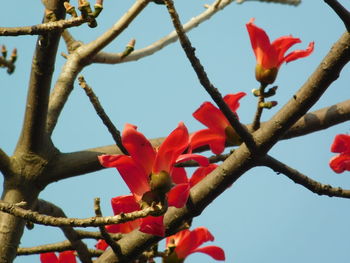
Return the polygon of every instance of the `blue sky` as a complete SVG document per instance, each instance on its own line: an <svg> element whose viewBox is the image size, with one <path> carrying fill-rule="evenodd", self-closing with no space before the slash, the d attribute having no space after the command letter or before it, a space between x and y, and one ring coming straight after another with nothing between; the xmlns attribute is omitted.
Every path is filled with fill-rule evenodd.
<svg viewBox="0 0 350 263"><path fill-rule="evenodd" d="M193 227L206 226L216 238L214 244L224 248L227 258L226 262L244 263L267 262L271 263L318 262L346 262L349 257L349 200L317 196L282 175L278 175L267 168L255 168L243 176L193 221ZM188 34L211 80L222 94L244 91L248 94L242 100L238 113L243 123L251 123L257 103L249 91L259 86L254 77L255 58L252 52L245 24L254 16L257 25L265 29L272 40L280 36L292 34L303 41L294 48L302 49L315 40L315 51L311 56L282 66L276 82L280 89L274 99L280 103L277 107L264 113L263 120L268 120L302 85L344 30L343 24L323 1L305 1L298 7L250 1L240 5L234 3ZM136 62L114 65L94 64L83 70L82 74L95 91L109 116L121 130L125 123L133 123L149 138L166 136L183 120L191 132L204 127L190 115L204 100L211 100L199 83L179 44L175 43L155 54ZM128 193L127 187L113 168L52 184L43 191L40 197L61 206L69 217L89 217L93 215L93 198L100 196L105 216L112 213L109 203L111 197ZM19 54L15 73L10 76L1 70L0 118L4 124L0 130L0 147L12 155L21 128L32 55L36 40L36 36L22 36L17 38L1 38L0 44L5 44L9 50L16 46ZM275 146L270 153L275 157L320 182L350 189L349 173L334 174L327 165L332 155L329 150L334 136L339 133L349 133L350 129L348 122L336 127L300 138L284 141ZM53 141L63 153L104 145L113 144L113 140L94 112L85 94L76 83L53 136ZM136 48L147 46L170 32L173 28L164 6L150 4L129 28L105 50L109 52L121 52L130 38L137 38ZM107 29L126 11L133 1L107 1L104 10L98 19L99 26L92 30L85 25L71 30L75 38L86 43L94 39ZM0 26L22 26L40 23L43 12L39 1L21 1L19 10L17 1L8 1L9 9L0 16ZM349 67L347 66L340 77L317 103L312 110L328 106L349 98ZM59 229L36 226L34 230L26 231L21 245L25 247L65 240ZM176 4L183 23L203 11L203 4L208 3L201 0L178 0ZM185 262L215 262L205 255L194 254ZM39 262L38 256L18 257L14 262ZM63 58L59 56L54 81L64 62ZM58 52L67 52L62 42ZM342 0L344 4L350 8L348 1Z"/></svg>

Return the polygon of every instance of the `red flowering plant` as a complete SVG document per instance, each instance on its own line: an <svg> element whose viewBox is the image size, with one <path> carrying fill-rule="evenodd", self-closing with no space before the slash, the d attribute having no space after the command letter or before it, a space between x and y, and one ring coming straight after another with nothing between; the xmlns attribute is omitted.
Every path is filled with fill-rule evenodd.
<svg viewBox="0 0 350 263"><path fill-rule="evenodd" d="M223 261L225 260L225 254L222 248L215 246L210 246L200 247L203 243L214 240L214 236L210 233L208 229L204 227L199 227L191 231L187 229L181 231L174 235L170 236L166 239L166 246L169 252L168 256L163 258L163 263L182 263L190 254L198 252L207 254L216 260Z"/></svg>
<svg viewBox="0 0 350 263"><path fill-rule="evenodd" d="M155 203L160 204L166 209L167 205L179 208L184 206L189 195L190 186L187 182L177 183L172 179L175 169L174 165L188 160L194 160L202 166L207 166L209 163L206 157L196 154L183 154L185 150L189 147L189 136L188 131L184 124L180 123L176 129L165 139L158 149L155 149L143 134L137 131L137 127L127 123L122 134L122 143L130 155L103 155L99 156L100 163L105 167L113 167L117 169L133 195L134 201L128 198L127 203L122 210L133 202L132 208L136 210L149 206ZM140 220L140 231L151 234L164 236L163 216L154 217L149 216ZM121 202L126 202L126 197Z"/></svg>
<svg viewBox="0 0 350 263"><path fill-rule="evenodd" d="M65 252L60 252L58 258L57 255L53 252L44 253L40 254L40 259L41 263L77 263L76 258L74 254L74 251L63 251Z"/></svg>
<svg viewBox="0 0 350 263"><path fill-rule="evenodd" d="M307 49L303 50L296 50L291 52L286 55L285 54L288 50L290 48L294 45L301 42L300 38L295 38L291 36L283 36L274 40L271 44L268 36L264 30L258 27L254 23L253 17L246 25L249 35L251 43L257 62L255 72L257 80L264 85L271 84L275 81L278 71L279 67L285 62L290 62L310 55L314 48L314 42L309 43Z"/></svg>
<svg viewBox="0 0 350 263"><path fill-rule="evenodd" d="M240 142L240 140L236 133L223 113L216 107L210 102L205 102L193 113L193 117L203 124L209 128L207 129L203 129L196 132L191 135L191 149L195 149L208 144L213 153L220 154L224 151L225 147L225 143L227 142L233 145L238 145ZM239 100L247 94L243 92L240 92L235 94L228 94L223 98L227 105L228 105L232 112L236 112L240 105Z"/></svg>
<svg viewBox="0 0 350 263"><path fill-rule="evenodd" d="M331 146L331 151L335 153L339 153L339 154L335 156L330 160L329 164L332 170L337 173L341 173L345 171L350 171L350 135L344 134L337 134Z"/></svg>

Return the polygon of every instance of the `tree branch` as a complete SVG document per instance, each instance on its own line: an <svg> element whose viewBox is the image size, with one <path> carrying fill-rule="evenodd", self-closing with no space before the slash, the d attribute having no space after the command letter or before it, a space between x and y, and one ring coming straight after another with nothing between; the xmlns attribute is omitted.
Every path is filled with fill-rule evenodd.
<svg viewBox="0 0 350 263"><path fill-rule="evenodd" d="M145 57L149 56L159 51L170 44L176 42L178 38L176 31L174 30L169 34L148 46L144 48L134 51L126 57L122 59L122 52L118 53L114 53L100 52L92 58L92 63L97 63L114 64L138 60ZM217 0L212 4L202 13L197 16L192 18L185 24L183 26L184 31L187 32L198 26L202 23L209 19L219 11L223 9L233 2L235 0L223 0L221 1ZM216 4L219 3L219 5Z"/></svg>
<svg viewBox="0 0 350 263"><path fill-rule="evenodd" d="M179 17L176 11L172 0L164 0L173 23L175 29L177 33L182 47L193 68L194 69L201 84L209 94L223 113L234 129L240 137L247 145L251 150L255 149L255 143L252 136L248 131L239 121L237 117L230 109L224 101L220 93L213 85L210 81L203 67L198 59L195 54L195 50L192 46L190 41L186 35L181 24Z"/></svg>
<svg viewBox="0 0 350 263"><path fill-rule="evenodd" d="M59 31L59 32L67 28L80 26L84 23L89 22L89 19L81 17L79 17L71 18L66 20L62 20L51 22L47 22L40 24L31 26L17 27L0 27L0 36L9 36L30 35L40 35L48 33L55 31Z"/></svg>
<svg viewBox="0 0 350 263"><path fill-rule="evenodd" d="M8 155L0 148L0 171L5 177L9 174L10 168L10 159Z"/></svg>
<svg viewBox="0 0 350 263"><path fill-rule="evenodd" d="M61 228L64 234L69 241L71 245L77 252L79 257L82 262L83 263L92 263L91 258L91 256L85 243L82 242L77 232L75 231L73 227L69 226L65 226ZM40 214L50 215L50 216L67 218L65 214L61 208L49 202L39 199L36 204L35 210Z"/></svg>
<svg viewBox="0 0 350 263"><path fill-rule="evenodd" d="M113 216L101 217L93 217L82 219L74 218L58 217L41 214L37 212L20 207L26 204L23 202L15 204L0 201L0 211L7 213L34 223L43 225L59 227L97 227L101 225L118 224L123 223L148 216L153 215L163 209L156 206L146 208L142 210L129 213L121 214Z"/></svg>
<svg viewBox="0 0 350 263"><path fill-rule="evenodd" d="M254 1L259 2L276 3L291 5L295 5L296 6L300 4L301 2L301 0L236 0L238 4L242 4L241 3Z"/></svg>
<svg viewBox="0 0 350 263"><path fill-rule="evenodd" d="M330 85L338 78L340 73L343 68L350 60L350 34L346 32L341 37L333 46L329 52L325 57L320 64L304 84L293 96L269 121L265 123L263 127L254 133L255 141L260 141L259 148L261 149L261 153L266 153L296 122L299 119L314 105Z"/></svg>
<svg viewBox="0 0 350 263"><path fill-rule="evenodd" d="M113 40L128 27L128 26L146 6L150 0L137 0L131 8L120 18L116 24L110 29L97 39L85 45L82 45L69 55L51 95L50 99L46 129L49 134L52 134L60 114L73 88L73 83L77 76L84 66L92 62L89 60L99 51Z"/></svg>
<svg viewBox="0 0 350 263"><path fill-rule="evenodd" d="M42 179L42 185L47 185L48 183L96 171L103 169L98 160L97 156L104 154L123 154L115 145L110 145L101 147L88 149L76 152L61 154L58 158L56 164L58 168L53 170L54 172ZM301 118L280 138L282 139L289 139L322 130L343 122L350 120L350 100L345 101L307 114ZM163 142L164 138L157 138L150 140L154 147L158 147ZM204 147L198 150L201 151L208 150L208 147ZM251 124L246 126L249 130L251 128ZM261 125L263 129L266 123L264 122ZM227 146L233 146L228 144L227 144Z"/></svg>
<svg viewBox="0 0 350 263"><path fill-rule="evenodd" d="M89 98L98 116L99 116L103 123L107 128L109 132L113 138L116 144L123 154L128 155L128 153L125 147L123 146L120 134L120 131L115 127L113 123L105 112L97 97L93 91L91 87L89 87L85 80L83 76L81 76L77 79L79 79L79 84L84 90L86 94Z"/></svg>
<svg viewBox="0 0 350 263"><path fill-rule="evenodd" d="M337 14L339 17L343 22L348 32L350 32L350 12L342 5L336 0L324 0L324 2L328 4Z"/></svg>
<svg viewBox="0 0 350 263"><path fill-rule="evenodd" d="M48 106L49 94L54 67L56 59L56 55L61 33L60 31L44 34L39 36L37 41L35 53L32 62L28 93L24 121L20 137L15 151L15 155L19 152L43 153L50 144L45 128ZM60 0L55 10L55 16L59 19L64 18L65 14L63 6L63 0ZM44 22L48 21L48 19L45 15Z"/></svg>
<svg viewBox="0 0 350 263"><path fill-rule="evenodd" d="M254 136L258 143L257 147L259 152L249 151L244 143L226 159L223 164L209 174L191 189L191 210L187 207L179 209L169 209L165 216L164 221L168 232L180 225L185 221L200 214L213 200L231 185L243 174L252 167L256 165L260 154L265 154L282 136L319 98L326 89L337 77L341 70L350 58L350 38L349 34L345 34L341 38L333 47L330 52L309 79L297 93L292 100L275 115L265 126L258 130ZM97 259L95 263L128 262L161 238L144 234L134 231L121 239L118 243L126 260L119 259L108 250L102 256Z"/></svg>
<svg viewBox="0 0 350 263"><path fill-rule="evenodd" d="M284 174L294 182L303 186L312 192L321 195L326 195L330 197L350 198L350 190L345 190L339 187L335 188L331 186L320 183L312 179L301 173L295 169L277 160L270 156L267 156L261 159L261 165L266 166L270 168L276 172Z"/></svg>

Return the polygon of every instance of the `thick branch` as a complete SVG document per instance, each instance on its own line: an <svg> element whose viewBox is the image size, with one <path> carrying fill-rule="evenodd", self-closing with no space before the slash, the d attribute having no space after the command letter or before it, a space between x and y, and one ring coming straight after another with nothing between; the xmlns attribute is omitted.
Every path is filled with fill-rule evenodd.
<svg viewBox="0 0 350 263"><path fill-rule="evenodd" d="M92 172L97 171L103 168L98 161L97 156L104 154L123 154L118 148L113 145L108 146L100 147L77 152L62 154L57 161L57 169L53 169L55 172L42 179L46 181L42 184L45 185L49 182L61 180L70 177ZM350 120L350 99L341 103L312 112L307 114L298 120L285 134L281 139L288 139L308 134L325 129L340 123ZM164 138L151 139L152 146L157 147L163 142ZM266 123L265 122L261 124L263 128ZM247 125L247 128L250 129L251 125ZM204 148L202 150L208 150L208 148Z"/></svg>
<svg viewBox="0 0 350 263"><path fill-rule="evenodd" d="M255 140L262 142L260 145L262 153L266 153L295 123L299 119L314 105L330 85L338 78L340 73L343 68L350 60L350 34L346 32L342 36L333 46L332 48L313 73L304 84L283 107L280 111L275 114L261 129L254 133Z"/></svg>
<svg viewBox="0 0 350 263"><path fill-rule="evenodd" d="M255 149L255 143L251 135L243 125L239 121L236 115L232 112L228 106L224 101L220 93L213 85L210 81L204 69L204 68L195 54L195 50L192 46L190 41L186 35L183 28L178 15L176 11L172 0L164 0L168 9L170 15L175 29L177 33L182 47L193 68L194 69L201 84L209 94L218 106L237 133L250 149Z"/></svg>
<svg viewBox="0 0 350 263"><path fill-rule="evenodd" d="M73 18L65 20L61 20L52 22L48 22L41 24L31 26L17 27L0 27L0 36L9 36L30 35L41 35L47 33L49 33L55 31L61 31L67 28L80 26L84 23L88 22L88 20L83 18L81 16L79 17Z"/></svg>
<svg viewBox="0 0 350 263"><path fill-rule="evenodd" d="M9 173L10 159L8 155L0 148L0 172L5 176Z"/></svg>
<svg viewBox="0 0 350 263"><path fill-rule="evenodd" d="M49 93L51 85L52 76L56 59L56 55L61 33L60 31L39 35L34 56L32 63L26 107L24 121L20 137L16 149L16 153L22 151L42 154L45 149L49 144L46 142L49 140L45 129L48 107ZM55 14L58 19L63 19L65 14L63 6L63 0L57 1L58 5L55 10ZM48 18L44 17L44 22L46 22Z"/></svg>
<svg viewBox="0 0 350 263"><path fill-rule="evenodd" d="M124 62L135 61L140 59L151 55L162 49L172 43L176 42L178 38L176 31L172 31L171 33L157 41L146 47L138 50L134 51L126 57L122 59L122 53L112 53L100 52L93 57L92 62L94 63L98 63L115 64ZM213 4L208 7L204 12L197 16L192 18L185 24L183 26L184 31L187 32L209 19L215 14L219 11L223 9L233 2L235 0L221 0L223 1L216 0ZM219 5L216 4L219 3Z"/></svg>
<svg viewBox="0 0 350 263"><path fill-rule="evenodd" d="M345 34L333 47L332 51L328 54L321 64L290 102L284 107L263 127L254 134L258 143L257 147L260 154L265 154L277 141L318 99L326 89L337 77L340 71L350 58L349 49L350 42L349 35ZM206 206L231 185L244 173L255 165L258 160L258 152L250 152L244 143L236 150L225 160L221 166L217 168L191 189L191 209L186 207L179 209L169 209L165 216L165 224L168 230L174 229L180 225L184 221L200 214ZM123 257L130 261L118 259L110 251L106 251L95 263L125 262L129 262L137 256L140 252L159 240L159 238L134 231L117 242L122 249Z"/></svg>
<svg viewBox="0 0 350 263"><path fill-rule="evenodd" d="M350 198L350 190L345 190L339 187L335 188L331 186L320 183L312 179L301 173L295 169L269 156L265 156L261 161L261 164L270 168L276 172L284 174L294 182L303 186L312 192L321 195L326 195L330 197Z"/></svg>
<svg viewBox="0 0 350 263"><path fill-rule="evenodd" d="M137 0L134 4L119 20L115 25L110 29L97 39L86 45L79 46L76 51L69 55L67 60L51 95L46 128L48 133L52 134L60 114L73 88L73 84L75 79L84 66L90 63L90 58L94 56L98 52L113 40L129 26L129 25L146 6L150 0Z"/></svg>

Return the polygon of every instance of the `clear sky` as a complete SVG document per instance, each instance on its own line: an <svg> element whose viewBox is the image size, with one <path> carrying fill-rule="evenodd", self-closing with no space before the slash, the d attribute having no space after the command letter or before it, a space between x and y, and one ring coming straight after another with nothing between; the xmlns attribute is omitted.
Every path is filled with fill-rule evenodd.
<svg viewBox="0 0 350 263"><path fill-rule="evenodd" d="M278 175L267 168L255 168L244 175L230 188L207 208L200 217L194 219L193 226L206 226L215 236L214 244L222 247L226 251L227 262L242 263L347 262L349 258L350 213L349 200L317 196L299 185L295 184L283 175ZM275 99L280 104L275 108L263 114L263 120L268 120L303 84L345 29L333 11L322 1L304 1L298 7L249 1L240 5L234 3L197 28L190 32L189 36L212 82L224 94L246 91L248 95L242 99L238 113L243 123L251 123L256 107L256 100L249 91L259 86L254 77L255 58L252 52L245 24L254 16L257 25L265 29L272 39L291 34L303 41L294 48L305 49L309 42L315 41L315 51L311 56L282 66L276 81L279 88ZM179 44L175 43L152 56L136 62L114 65L93 64L81 72L94 89L106 111L117 127L122 129L125 123L135 124L149 138L165 136L175 128L178 122L183 121L191 132L204 127L190 115L204 101L210 99L199 83ZM9 77L4 70L0 70L0 117L2 124L0 131L0 147L9 154L13 152L22 124L25 99L36 36L0 38L0 44L5 44L10 51L16 46L19 54L15 73ZM93 197L101 197L104 215L112 215L109 201L111 197L128 194L128 189L113 168L49 185L39 197L59 205L71 217L93 217ZM348 122L336 127L300 138L281 142L270 151L271 155L320 182L350 189L350 173L334 174L328 166L328 161L333 155L329 149L335 135L339 133L349 133L350 129ZM94 112L84 93L76 83L75 88L69 98L53 136L53 141L62 152L75 151L104 145L113 144L113 140ZM130 38L137 38L136 48L147 46L170 32L173 28L164 6L150 4L146 9L126 31L105 50L111 52L121 52ZM7 1L8 9L1 13L0 26L18 26L40 24L43 12L40 1ZM94 39L107 29L126 11L133 1L116 1L106 0L104 10L98 19L99 26L93 30L84 25L71 31L75 38L86 43ZM313 110L329 106L349 98L349 66L313 108ZM36 226L33 231L26 230L21 245L26 247L65 240L59 229ZM203 11L204 0L180 0L175 2L183 23ZM205 255L193 254L186 262L215 262ZM39 262L39 256L25 256L15 259L18 263ZM54 82L65 60L60 56L56 68ZM58 52L67 52L62 42ZM350 9L349 1L342 0L344 4Z"/></svg>

